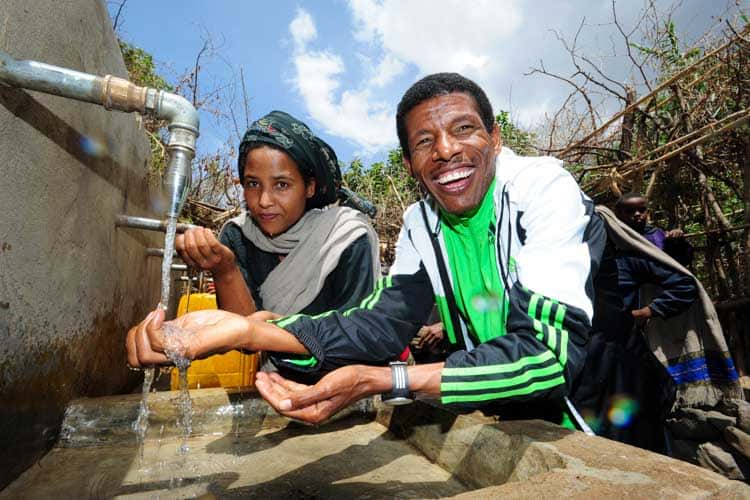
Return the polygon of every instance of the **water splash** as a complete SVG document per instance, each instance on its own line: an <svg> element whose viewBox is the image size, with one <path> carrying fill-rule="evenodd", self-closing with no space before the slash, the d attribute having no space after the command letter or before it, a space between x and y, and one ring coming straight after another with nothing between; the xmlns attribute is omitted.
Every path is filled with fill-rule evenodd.
<svg viewBox="0 0 750 500"><path fill-rule="evenodd" d="M182 432L182 443L179 450L181 454L186 454L189 450L187 442L192 432L192 418L193 414L192 403L188 389L187 370L191 363L190 359L186 356L187 352L188 341L195 333L181 328L171 323L165 323L162 329L164 333L165 353L172 363L178 368L179 376L179 397L178 401L179 415L177 423Z"/></svg>

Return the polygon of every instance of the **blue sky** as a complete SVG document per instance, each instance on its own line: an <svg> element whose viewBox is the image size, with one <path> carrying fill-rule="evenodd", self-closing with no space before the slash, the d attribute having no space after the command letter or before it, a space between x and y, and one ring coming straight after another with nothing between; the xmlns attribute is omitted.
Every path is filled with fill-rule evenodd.
<svg viewBox="0 0 750 500"><path fill-rule="evenodd" d="M514 121L529 128L543 121L545 114L556 111L570 91L568 86L540 75L523 75L542 60L548 69L571 75L570 59L553 31L570 40L585 17L585 25L578 47L608 73L623 81L630 79L621 38L612 22L611 0L376 0L262 1L197 0L169 1L128 0L120 15L118 32L123 39L152 53L162 74L172 81L191 68L206 38L213 42L213 50L203 58L199 87L205 91L220 89L225 109L232 106L244 132L243 101L239 86L239 71L244 71L252 121L273 109L285 110L303 120L332 145L345 163L358 156L368 163L384 159L386 151L397 146L394 115L396 105L405 89L419 77L437 71L458 71L476 80L487 92L495 108L509 110ZM735 2L720 0L685 0L678 2L656 1L662 10L674 6L674 18L682 40L694 41L726 14ZM237 143L233 121L203 112L199 153L210 153L226 142ZM639 0L620 0L616 5L618 17L626 30L631 29L643 5ZM107 1L112 17L116 13L120 0ZM739 3L747 12L747 0Z"/></svg>

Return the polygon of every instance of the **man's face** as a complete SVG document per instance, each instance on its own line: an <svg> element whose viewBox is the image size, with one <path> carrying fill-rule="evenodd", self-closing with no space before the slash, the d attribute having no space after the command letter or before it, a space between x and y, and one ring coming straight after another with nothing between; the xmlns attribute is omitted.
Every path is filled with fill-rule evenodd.
<svg viewBox="0 0 750 500"><path fill-rule="evenodd" d="M492 133L488 133L483 124L474 98L464 93L452 93L428 99L416 106L406 115L405 124L410 154L410 160L404 160L411 175L417 179L447 212L454 214L464 214L479 206L494 177L495 169L495 158L502 147L498 127L494 127Z"/></svg>
<svg viewBox="0 0 750 500"><path fill-rule="evenodd" d="M631 198L621 203L616 212L617 217L627 225L633 229L641 233L644 231L647 220L647 213L648 211L646 199L639 197L636 198Z"/></svg>

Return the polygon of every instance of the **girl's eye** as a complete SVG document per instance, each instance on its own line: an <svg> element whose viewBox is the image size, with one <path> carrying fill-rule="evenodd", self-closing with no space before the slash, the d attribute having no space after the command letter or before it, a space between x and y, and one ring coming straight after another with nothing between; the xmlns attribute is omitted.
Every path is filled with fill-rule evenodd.
<svg viewBox="0 0 750 500"><path fill-rule="evenodd" d="M258 182L253 180L247 180L245 183L245 187L248 188L255 188L258 186Z"/></svg>
<svg viewBox="0 0 750 500"><path fill-rule="evenodd" d="M277 183L277 188L280 189L285 189L289 187L289 184L286 182L281 181Z"/></svg>

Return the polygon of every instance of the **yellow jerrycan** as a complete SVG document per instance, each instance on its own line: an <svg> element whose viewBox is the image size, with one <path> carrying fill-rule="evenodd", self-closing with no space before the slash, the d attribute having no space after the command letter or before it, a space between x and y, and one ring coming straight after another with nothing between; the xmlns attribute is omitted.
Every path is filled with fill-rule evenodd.
<svg viewBox="0 0 750 500"><path fill-rule="evenodd" d="M259 363L257 354L245 354L238 351L231 351L224 354L213 355L203 359L193 361L188 369L187 376L189 389L217 387L252 387ZM181 295L177 311L178 317L188 312L209 309L217 309L216 295L209 293L193 293ZM172 390L179 390L179 373L175 367L171 373L170 385Z"/></svg>

